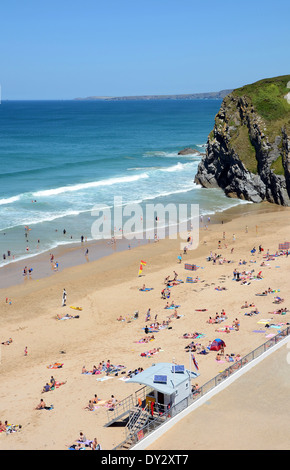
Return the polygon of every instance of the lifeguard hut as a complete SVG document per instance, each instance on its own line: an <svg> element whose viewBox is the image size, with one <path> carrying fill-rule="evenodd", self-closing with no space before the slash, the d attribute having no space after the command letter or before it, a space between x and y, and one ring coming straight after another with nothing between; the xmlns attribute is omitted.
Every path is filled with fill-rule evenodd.
<svg viewBox="0 0 290 470"><path fill-rule="evenodd" d="M172 417L180 412L188 406L192 394L191 385L191 380L195 379L199 376L199 372L188 370L182 365L177 365L173 363L157 363L145 370L130 377L125 382L131 384L139 384L143 387L117 404L113 410L108 412L110 416L106 426L110 426L117 422L122 423L126 426L126 430L127 438L116 448L121 449L128 449L138 440L142 439L144 435L164 423L168 418Z"/></svg>
<svg viewBox="0 0 290 470"><path fill-rule="evenodd" d="M138 383L147 387L148 392L146 394L146 404L151 404L152 402L160 408L166 408L175 406L187 398L191 393L191 380L198 377L199 373L186 369L184 365L178 365L171 363L157 363L128 380L127 383Z"/></svg>

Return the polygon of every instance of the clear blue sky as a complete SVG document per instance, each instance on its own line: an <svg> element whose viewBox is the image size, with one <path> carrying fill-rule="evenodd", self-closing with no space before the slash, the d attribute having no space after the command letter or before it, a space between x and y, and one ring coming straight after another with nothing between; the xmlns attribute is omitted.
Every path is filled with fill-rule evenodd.
<svg viewBox="0 0 290 470"><path fill-rule="evenodd" d="M214 91L241 86L266 77L290 74L290 41L289 0L247 0L239 1L207 0L58 0L2 0L0 12L0 82L2 90L2 99L68 99L93 95L108 96L159 94L175 94Z"/></svg>

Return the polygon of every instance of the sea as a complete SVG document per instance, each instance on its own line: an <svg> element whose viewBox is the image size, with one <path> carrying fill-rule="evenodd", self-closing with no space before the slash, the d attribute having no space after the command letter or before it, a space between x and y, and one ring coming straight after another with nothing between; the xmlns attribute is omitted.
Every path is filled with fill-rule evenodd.
<svg viewBox="0 0 290 470"><path fill-rule="evenodd" d="M220 189L204 189L193 182L201 156L206 150L207 137L213 126L215 116L222 103L218 100L159 100L73 101L2 101L0 111L0 266L53 250L61 245L80 243L80 239L91 240L96 236L91 229L96 217L95 207L112 208L118 202L123 208L130 204L137 204L144 208L149 204L198 204L200 216L207 216L245 202L235 199L228 199ZM177 155L182 150L189 147L195 150L191 155ZM112 237L122 229L112 222Z"/></svg>

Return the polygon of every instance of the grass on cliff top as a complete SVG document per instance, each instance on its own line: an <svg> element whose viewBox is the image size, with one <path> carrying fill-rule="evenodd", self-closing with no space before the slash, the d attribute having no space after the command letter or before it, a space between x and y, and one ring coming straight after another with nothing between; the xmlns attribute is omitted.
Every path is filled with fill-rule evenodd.
<svg viewBox="0 0 290 470"><path fill-rule="evenodd" d="M285 124L290 124L290 105L284 97L290 92L290 75L286 75L282 76L260 80L250 85L246 85L240 88L234 90L234 94L238 96L245 96L249 98L256 110L264 119L270 123L273 121L285 122ZM288 83L289 87L287 87Z"/></svg>

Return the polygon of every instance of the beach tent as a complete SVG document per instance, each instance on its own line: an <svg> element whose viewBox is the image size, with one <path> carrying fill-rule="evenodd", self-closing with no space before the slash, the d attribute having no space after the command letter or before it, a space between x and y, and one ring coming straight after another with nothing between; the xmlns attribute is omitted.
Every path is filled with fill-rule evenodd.
<svg viewBox="0 0 290 470"><path fill-rule="evenodd" d="M279 243L279 251L280 249L283 250L288 250L290 248L290 244L289 242L285 242L283 243Z"/></svg>
<svg viewBox="0 0 290 470"><path fill-rule="evenodd" d="M188 270L195 271L193 270L197 270L197 266L193 264L191 264L185 263L184 268Z"/></svg>
<svg viewBox="0 0 290 470"><path fill-rule="evenodd" d="M217 351L219 351L221 348L226 346L223 340L222 340L218 338L216 339L211 343L210 350Z"/></svg>

